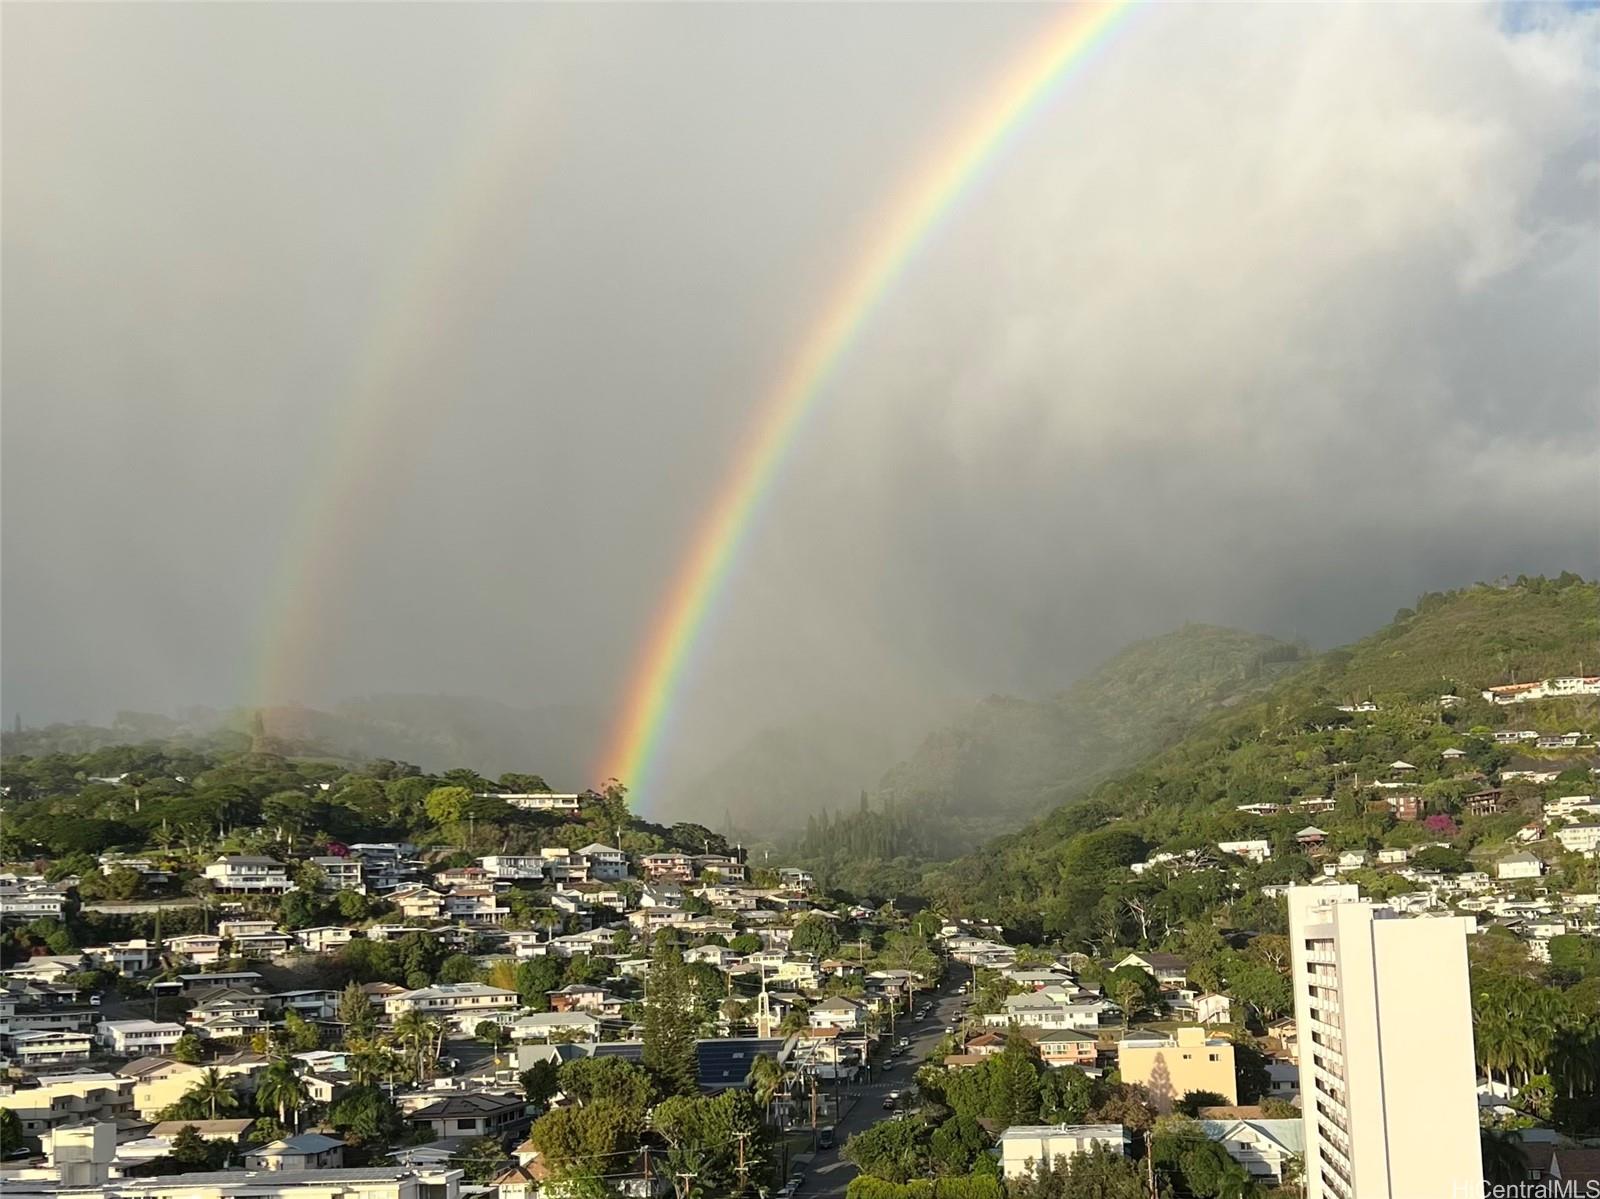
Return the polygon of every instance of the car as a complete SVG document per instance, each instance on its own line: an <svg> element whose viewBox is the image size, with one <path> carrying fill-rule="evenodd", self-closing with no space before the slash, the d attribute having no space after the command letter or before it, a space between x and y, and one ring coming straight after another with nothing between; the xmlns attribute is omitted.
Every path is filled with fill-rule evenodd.
<svg viewBox="0 0 1600 1199"><path fill-rule="evenodd" d="M772 1199L792 1199L796 1192L796 1187L793 1182L789 1182L772 1194Z"/></svg>
<svg viewBox="0 0 1600 1199"><path fill-rule="evenodd" d="M886 1095L882 1105L884 1110L894 1110L898 1105L901 1096L899 1090L891 1090Z"/></svg>
<svg viewBox="0 0 1600 1199"><path fill-rule="evenodd" d="M947 1034L955 1034L957 1030L957 1026L954 1024L946 1024L943 1031Z"/></svg>
<svg viewBox="0 0 1600 1199"><path fill-rule="evenodd" d="M822 1149L830 1149L834 1146L835 1140L835 1130L832 1126L823 1128L819 1131L818 1138L818 1146Z"/></svg>
<svg viewBox="0 0 1600 1199"><path fill-rule="evenodd" d="M803 1185L804 1181L804 1175L798 1172L791 1175L786 1185L792 1189L792 1192L798 1192Z"/></svg>

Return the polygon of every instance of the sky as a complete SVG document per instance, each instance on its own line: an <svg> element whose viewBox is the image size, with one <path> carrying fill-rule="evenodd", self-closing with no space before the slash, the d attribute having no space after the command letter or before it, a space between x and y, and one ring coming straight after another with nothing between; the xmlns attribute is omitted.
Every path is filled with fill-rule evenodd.
<svg viewBox="0 0 1600 1199"><path fill-rule="evenodd" d="M755 411L834 286L866 249L876 214L990 92L1054 14L1029 5L66 5L5 6L0 258L0 709L27 722L413 691L591 709L598 746L671 575ZM1049 693L1135 639L1199 619L1334 645L1367 633L1423 591L1524 572L1597 574L1600 257L1596 13L1560 7L1193 5L1135 11L1016 138L912 261L826 390L733 574L679 697L664 772L680 786L762 729L842 711L896 729L988 692Z"/></svg>

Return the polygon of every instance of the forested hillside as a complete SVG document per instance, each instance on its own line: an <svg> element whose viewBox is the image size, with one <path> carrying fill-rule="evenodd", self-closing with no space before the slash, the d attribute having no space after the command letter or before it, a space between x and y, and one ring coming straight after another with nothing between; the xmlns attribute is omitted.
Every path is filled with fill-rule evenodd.
<svg viewBox="0 0 1600 1199"><path fill-rule="evenodd" d="M1444 838L1462 855L1499 848L1527 817L1518 804L1538 801L1540 788L1508 786L1506 813L1470 815L1462 800L1486 787L1513 751L1492 741L1496 728L1600 731L1600 706L1591 698L1499 707L1479 698L1479 689L1504 681L1574 673L1581 663L1600 664L1600 588L1571 575L1426 595L1382 630L1351 646L1322 655L1260 696L1212 717L1176 744L1100 785L1084 801L1059 807L1040 821L928 876L927 889L950 911L995 917L1029 934L1085 943L1119 937L1148 889L1165 922L1175 925L1233 902L1222 895L1202 895L1209 875L1131 880L1126 867L1154 852L1214 851L1216 841L1264 837L1275 855L1252 872L1252 883L1285 882L1310 865L1294 851L1294 833L1310 821L1291 802L1332 799L1336 807L1315 817L1333 848L1373 849ZM1401 822L1370 789L1399 760L1413 767L1405 776L1422 800L1429 819ZM1594 782L1580 763L1552 787L1591 790ZM1285 804L1281 814L1264 817L1238 810L1244 804ZM1249 922L1259 897L1253 886L1235 918ZM1374 712L1340 712L1369 700Z"/></svg>

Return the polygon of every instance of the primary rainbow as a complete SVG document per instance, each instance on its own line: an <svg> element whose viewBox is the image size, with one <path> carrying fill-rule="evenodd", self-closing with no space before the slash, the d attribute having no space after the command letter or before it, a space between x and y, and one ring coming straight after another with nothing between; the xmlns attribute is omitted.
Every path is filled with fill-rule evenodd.
<svg viewBox="0 0 1600 1199"><path fill-rule="evenodd" d="M631 673L625 701L602 761L600 776L625 782L648 804L654 769L675 699L712 610L808 413L812 412L837 366L912 257L1028 118L1046 106L1072 71L1134 5L1130 0L1074 4L1008 69L972 116L944 144L944 148L884 208L867 254L847 274L759 410L671 582Z"/></svg>

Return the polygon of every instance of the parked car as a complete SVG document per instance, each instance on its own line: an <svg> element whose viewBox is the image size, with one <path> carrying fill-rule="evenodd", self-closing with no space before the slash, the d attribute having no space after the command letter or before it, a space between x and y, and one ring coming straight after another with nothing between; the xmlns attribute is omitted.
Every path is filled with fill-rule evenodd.
<svg viewBox="0 0 1600 1199"><path fill-rule="evenodd" d="M884 1110L894 1110L898 1105L900 1097L900 1092L896 1090L892 1090L886 1094L882 1106Z"/></svg>

